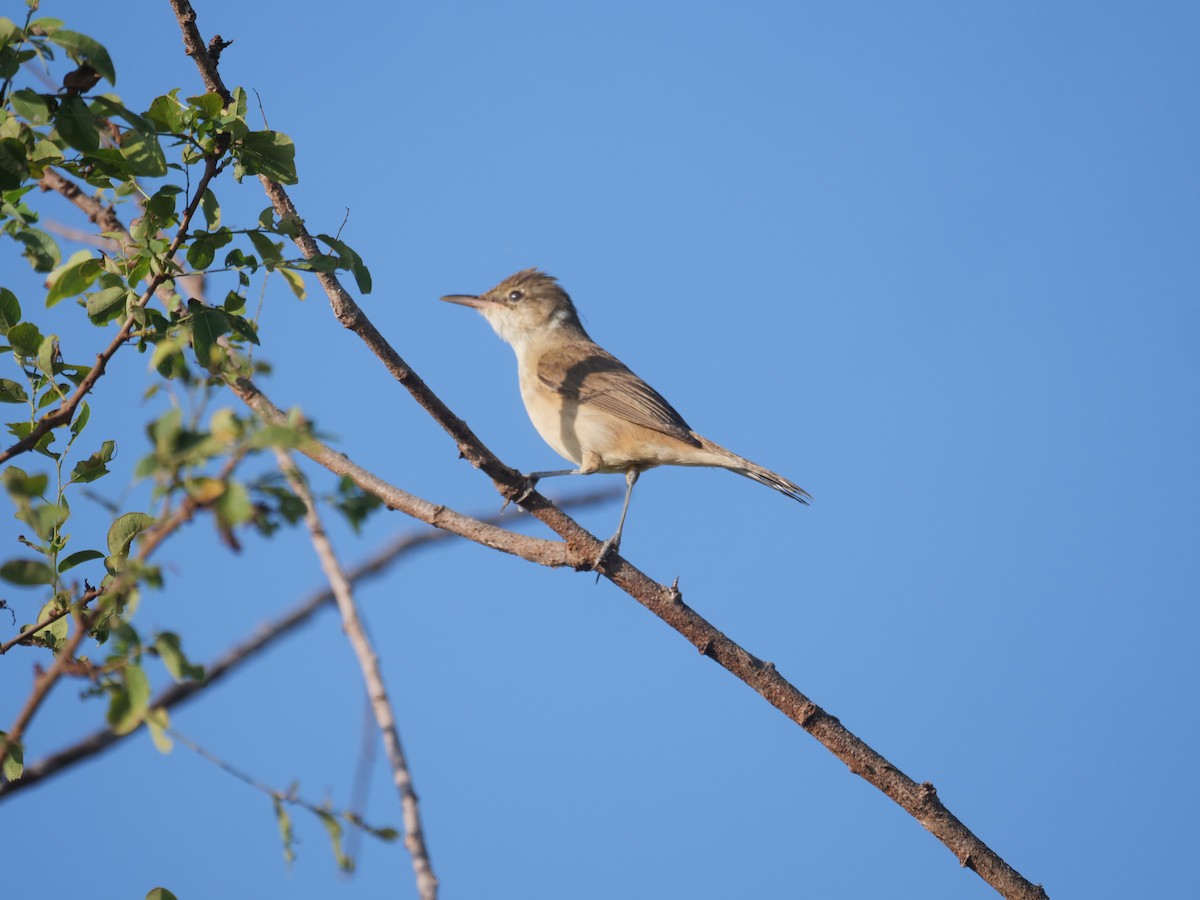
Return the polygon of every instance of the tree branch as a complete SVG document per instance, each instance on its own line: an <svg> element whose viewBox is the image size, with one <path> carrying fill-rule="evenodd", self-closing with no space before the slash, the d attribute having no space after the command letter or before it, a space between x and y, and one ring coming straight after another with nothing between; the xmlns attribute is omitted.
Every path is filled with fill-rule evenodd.
<svg viewBox="0 0 1200 900"><path fill-rule="evenodd" d="M434 873L425 841L418 801L377 656L359 616L348 579L331 545L306 482L284 449L274 448L279 467L305 506L305 519L313 546L337 603L346 636L357 658L367 690L368 698L387 753L394 781L400 797L405 829L404 843L411 856L420 900L437 900L438 880Z"/></svg>
<svg viewBox="0 0 1200 900"><path fill-rule="evenodd" d="M782 677L772 664L753 656L684 604L677 588L658 584L615 553L601 565L601 573L691 642L699 651L720 664L817 739L855 773L884 792L951 850L963 866L974 870L1003 896L1023 900L1045 900L1045 892L1025 879L942 805L931 783L917 784ZM502 495L515 501L525 490L521 473L504 465L432 391L388 344L331 272L316 275L329 297L334 314L343 325L356 333L422 407L452 436L465 459L490 476ZM520 504L566 540L573 565L593 569L601 543L535 491ZM172 0L188 48L210 90L223 89L214 63L206 54L190 5L182 0ZM307 259L319 252L282 185L261 178L277 214L299 226L294 240Z"/></svg>
<svg viewBox="0 0 1200 900"><path fill-rule="evenodd" d="M315 438L305 437L296 450L336 474L350 477L362 489L380 498L389 508L401 511L434 527L441 528L480 544L550 567L571 566L577 568L590 566L589 558L558 542L522 535L464 515L442 505L436 505L390 484L352 462L346 455L333 450ZM287 425L287 418L249 379L239 378L230 385L234 391L266 425ZM576 525L582 534L588 534Z"/></svg>
<svg viewBox="0 0 1200 900"><path fill-rule="evenodd" d="M80 600L59 613L48 618L4 645L5 652L15 644L26 641L39 631L69 613L74 615L76 630L62 647L56 650L54 664L47 672L35 679L33 690L6 737L0 738L0 760L4 759L10 746L17 744L35 713L45 700L50 690L72 662L78 646L89 630L83 610L85 605L98 597L117 596L135 581L129 574L133 569L127 567L106 586L88 591ZM201 505L189 496L181 504L174 514L145 530L138 538L137 562L145 562L167 537L192 518L195 512ZM223 472L225 478L244 456L239 453L228 460Z"/></svg>
<svg viewBox="0 0 1200 900"><path fill-rule="evenodd" d="M59 407L43 416L27 436L0 453L0 464L33 448L46 433L71 421L78 406L104 373L108 362L129 338L136 323L135 315L130 314L115 337L105 349L97 355L96 362L71 395ZM205 190L217 171L217 155L205 156L205 169L191 201L181 217L176 234L164 256L164 261L171 261L184 241L191 221L199 207ZM88 198L78 187L49 170L42 180L43 186L57 190L85 209L82 198L95 202L93 198ZM158 289L168 278L169 264L149 280L148 285L136 304L140 308L145 306Z"/></svg>
<svg viewBox="0 0 1200 900"><path fill-rule="evenodd" d="M318 611L335 599L332 591L328 588L315 592L276 620L258 629L256 633L233 646L213 662L205 666L204 680L176 683L161 691L150 703L150 709L170 709L183 703L214 685L306 622ZM101 728L72 744L26 767L21 778L12 782L0 782L0 800L34 784L68 770L74 765L106 750L128 737L138 734L137 730L118 735L110 728ZM430 529L399 535L346 574L352 586L383 575L396 563L412 552L457 538L456 534L440 529ZM564 506L583 507L620 498L620 491L605 489L575 496L562 502ZM502 516L496 515L482 521L495 525Z"/></svg>

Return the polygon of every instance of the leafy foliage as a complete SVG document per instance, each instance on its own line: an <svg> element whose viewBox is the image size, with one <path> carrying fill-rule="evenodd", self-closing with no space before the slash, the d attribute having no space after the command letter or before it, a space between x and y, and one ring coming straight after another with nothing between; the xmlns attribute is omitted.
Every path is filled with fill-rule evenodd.
<svg viewBox="0 0 1200 900"><path fill-rule="evenodd" d="M22 25L0 16L0 252L21 258L45 280L44 296L0 284L0 404L12 444L0 454L0 483L23 530L18 546L0 555L0 581L35 598L39 613L12 637L0 636L6 649L19 643L64 658L73 674L87 677L87 695L107 699L106 721L119 735L146 725L160 750L171 749L167 713L151 706L154 679L198 680L206 675L184 652L182 636L166 631L145 639L134 623L143 590L160 586L165 578L148 557L185 520L206 513L232 551L240 548L238 533L248 528L267 536L301 519L305 508L276 475L238 476L244 462L269 447L294 447L308 436L304 422L267 428L212 402L236 379L269 370L255 354L264 341L248 298L276 273L299 300L305 297L303 272L348 271L366 293L371 276L360 256L337 236L319 236L327 252L307 259L287 255L297 223L278 219L269 208L252 223L226 223L217 186L228 168L237 183L249 174L288 185L298 181L294 146L288 135L252 125L245 90L182 96L179 87L166 91L137 112L114 93L118 69L104 45L50 17L34 18L36 2ZM116 418L100 422L86 398L110 360L130 347L149 362L146 396L169 399L139 435ZM113 507L106 532L73 534L73 505L93 499L91 486L110 476L121 448L135 447L133 476L150 484L156 513ZM66 252L42 221L41 198L50 189L73 201L98 228L91 241ZM331 500L356 529L379 502L344 482ZM0 764L6 780L22 775L24 744L17 728L11 737L0 732ZM321 811L340 865L351 865L340 849L340 825L330 812ZM50 91L31 73L35 65L56 73L62 88ZM79 328L50 330L50 309L73 316ZM275 801L287 853L293 841L281 794ZM85 637L96 645L92 658L76 653ZM171 898L164 887L147 896Z"/></svg>

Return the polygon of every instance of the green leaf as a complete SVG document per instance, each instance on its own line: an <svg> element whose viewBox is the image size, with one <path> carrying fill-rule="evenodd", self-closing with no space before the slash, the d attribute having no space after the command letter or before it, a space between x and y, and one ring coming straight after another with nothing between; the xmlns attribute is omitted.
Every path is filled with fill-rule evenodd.
<svg viewBox="0 0 1200 900"><path fill-rule="evenodd" d="M27 395L23 386L18 383L8 379L0 379L0 403L21 403L29 401Z"/></svg>
<svg viewBox="0 0 1200 900"><path fill-rule="evenodd" d="M290 863L294 860L295 856L293 848L294 844L294 833L291 820L279 797L273 797L273 804L283 846L283 853L285 860Z"/></svg>
<svg viewBox="0 0 1200 900"><path fill-rule="evenodd" d="M45 166L61 164L63 157L61 150L52 142L46 139L37 139L29 156L30 162L39 167L44 168Z"/></svg>
<svg viewBox="0 0 1200 900"><path fill-rule="evenodd" d="M66 640L70 630L70 615L60 615L66 607L57 595L44 604L37 616L37 623L51 622L50 624L40 629L38 633L49 646L56 647Z"/></svg>
<svg viewBox="0 0 1200 900"><path fill-rule="evenodd" d="M24 254L36 272L49 272L59 263L61 256L58 246L50 235L38 229L31 227L26 227L12 236L25 246Z"/></svg>
<svg viewBox="0 0 1200 900"><path fill-rule="evenodd" d="M51 286L46 299L46 307L52 307L65 298L82 294L96 279L102 271L102 262L87 250L80 250L75 253L62 265L56 268L47 279Z"/></svg>
<svg viewBox="0 0 1200 900"><path fill-rule="evenodd" d="M83 379L87 377L91 370L91 366L65 364L61 366L61 374L65 375L74 385L79 386Z"/></svg>
<svg viewBox="0 0 1200 900"><path fill-rule="evenodd" d="M202 118L213 119L220 114L223 104L221 96L213 91L204 94L187 98L188 104L200 112Z"/></svg>
<svg viewBox="0 0 1200 900"><path fill-rule="evenodd" d="M69 510L61 504L45 504L34 508L26 519L40 539L48 541L53 537L56 530L69 516Z"/></svg>
<svg viewBox="0 0 1200 900"><path fill-rule="evenodd" d="M58 570L60 574L65 572L81 564L92 560L104 558L104 554L99 551L93 550L81 550L69 555L59 563Z"/></svg>
<svg viewBox="0 0 1200 900"><path fill-rule="evenodd" d="M208 229L212 230L220 225L220 207L215 195L210 189L206 188L201 198L201 210Z"/></svg>
<svg viewBox="0 0 1200 900"><path fill-rule="evenodd" d="M298 273L288 268L279 268L278 270L298 299L303 301L306 297L306 291L303 279Z"/></svg>
<svg viewBox="0 0 1200 900"><path fill-rule="evenodd" d="M44 340L36 325L31 322L23 322L9 329L7 337L14 352L25 358L36 358Z"/></svg>
<svg viewBox="0 0 1200 900"><path fill-rule="evenodd" d="M175 96L179 89L174 89L170 94L157 97L150 105L147 116L157 123L165 131L169 133L180 133L183 129L183 119L182 110Z"/></svg>
<svg viewBox="0 0 1200 900"><path fill-rule="evenodd" d="M16 466L10 466L4 470L2 478L5 488L13 498L23 498L30 499L39 497L43 495L48 485L48 475L42 474L30 476L23 470Z"/></svg>
<svg viewBox="0 0 1200 900"><path fill-rule="evenodd" d="M29 169L25 145L21 140L14 138L0 139L0 191L12 190L21 186L29 174Z"/></svg>
<svg viewBox="0 0 1200 900"><path fill-rule="evenodd" d="M227 320L232 332L242 339L255 345L259 345L260 342L255 325L248 320L241 316L235 315L228 315Z"/></svg>
<svg viewBox="0 0 1200 900"><path fill-rule="evenodd" d="M77 436L82 432L90 418L90 406L86 401L82 403L80 411L71 425L70 428L72 435Z"/></svg>
<svg viewBox="0 0 1200 900"><path fill-rule="evenodd" d="M343 831L341 825L334 816L325 811L317 810L316 814L329 833L333 854L340 868L344 871L354 871L354 861L344 853L341 842Z"/></svg>
<svg viewBox="0 0 1200 900"><path fill-rule="evenodd" d="M56 375L55 366L56 359L61 364L61 357L59 353L58 336L53 334L44 338L39 348L36 362L38 367L50 380Z"/></svg>
<svg viewBox="0 0 1200 900"><path fill-rule="evenodd" d="M15 43L21 40L21 30L16 26L14 22L6 17L0 17L0 46L10 43Z"/></svg>
<svg viewBox="0 0 1200 900"><path fill-rule="evenodd" d="M167 223L175 220L177 196L183 191L177 185L165 185L157 191L147 200L146 207L148 214L158 223Z"/></svg>
<svg viewBox="0 0 1200 900"><path fill-rule="evenodd" d="M183 653L179 636L171 632L163 632L156 637L155 646L165 667L176 682L182 682L188 680L200 680L204 678L204 668L191 663Z"/></svg>
<svg viewBox="0 0 1200 900"><path fill-rule="evenodd" d="M169 890L163 887L156 887L147 894L145 900L177 900L176 896Z"/></svg>
<svg viewBox="0 0 1200 900"><path fill-rule="evenodd" d="M164 755L170 753L173 748L173 741L166 731L170 726L169 714L164 707L156 707L147 713L145 721L153 742L157 750Z"/></svg>
<svg viewBox="0 0 1200 900"><path fill-rule="evenodd" d="M149 682L142 668L135 664L130 664L124 670L124 684L113 692L108 712L107 719L114 732L119 735L130 733L140 725L148 709L151 692Z"/></svg>
<svg viewBox="0 0 1200 900"><path fill-rule="evenodd" d="M23 745L17 741L8 741L6 732L0 732L0 739L3 739L5 750L2 762L2 770L5 780L11 782L18 780L23 775Z"/></svg>
<svg viewBox="0 0 1200 900"><path fill-rule="evenodd" d="M318 239L329 245L337 254L343 266L351 272L355 279L361 293L370 294L372 287L372 280L369 271L363 262L359 254L338 238L319 233Z"/></svg>
<svg viewBox="0 0 1200 900"><path fill-rule="evenodd" d="M13 559L0 566L0 578L13 584L28 586L47 584L52 584L54 580L54 571L43 562L36 560L29 560Z"/></svg>
<svg viewBox="0 0 1200 900"><path fill-rule="evenodd" d="M86 311L91 321L95 324L103 324L119 316L124 312L126 299L129 294L129 288L118 286L103 289L89 295L86 302Z"/></svg>
<svg viewBox="0 0 1200 900"><path fill-rule="evenodd" d="M30 34L42 34L47 36L62 28L64 24L63 20L52 17L40 17L33 20L29 23Z"/></svg>
<svg viewBox="0 0 1200 900"><path fill-rule="evenodd" d="M10 290L0 287L0 335L7 335L10 328L21 321L21 310L17 297Z"/></svg>
<svg viewBox="0 0 1200 900"><path fill-rule="evenodd" d="M233 235L228 229L222 228L212 232L202 232L196 235L187 250L187 259L190 266L194 269L201 270L206 269L212 264L216 251L231 242Z"/></svg>
<svg viewBox="0 0 1200 900"><path fill-rule="evenodd" d="M237 482L229 482L223 492L214 505L214 509L220 523L228 527L232 527L245 523L253 517L254 509L249 494L244 485Z"/></svg>
<svg viewBox="0 0 1200 900"><path fill-rule="evenodd" d="M263 263L272 266L282 258L282 243L273 242L259 231L248 231L247 235Z"/></svg>
<svg viewBox="0 0 1200 900"><path fill-rule="evenodd" d="M253 174L262 175L273 181L283 184L296 184L298 180L295 165L295 148L291 139L283 133L267 130L248 133L237 145L238 166L234 176L240 178L244 174Z"/></svg>
<svg viewBox="0 0 1200 900"><path fill-rule="evenodd" d="M70 483L90 483L109 473L107 463L112 459L115 449L115 442L110 440L103 442L101 450L78 462L73 469Z"/></svg>
<svg viewBox="0 0 1200 900"><path fill-rule="evenodd" d="M107 538L107 547L111 556L123 556L127 555L131 543L138 534L154 523L155 519L151 516L138 512L131 512L123 515L116 520L110 528Z"/></svg>
<svg viewBox="0 0 1200 900"><path fill-rule="evenodd" d="M211 369L219 366L224 357L224 352L217 342L220 337L229 332L229 323L227 315L223 310L204 306L196 301L189 301L189 307L193 313L193 345L198 362L203 366Z"/></svg>
<svg viewBox="0 0 1200 900"><path fill-rule="evenodd" d="M383 503L381 499L375 495L364 491L348 476L344 476L339 480L335 505L338 510L344 515L355 533L361 533L361 527L371 513L382 507Z"/></svg>
<svg viewBox="0 0 1200 900"><path fill-rule="evenodd" d="M30 89L22 89L13 92L9 98L11 104L15 112L31 124L36 125L48 124L50 120L50 105L47 101L46 95L40 94Z"/></svg>
<svg viewBox="0 0 1200 900"><path fill-rule="evenodd" d="M80 97L72 95L64 98L55 113L55 125L59 135L69 146L85 153L94 153L99 147L99 135L95 117Z"/></svg>
<svg viewBox="0 0 1200 900"><path fill-rule="evenodd" d="M120 149L121 155L128 161L130 170L134 175L148 177L161 177L167 173L167 165L164 153L157 137L153 134L131 129L123 134Z"/></svg>
<svg viewBox="0 0 1200 900"><path fill-rule="evenodd" d="M50 41L64 48L71 59L79 63L87 63L111 84L115 85L115 70L107 50L100 44L89 36L77 32L60 29L49 35Z"/></svg>

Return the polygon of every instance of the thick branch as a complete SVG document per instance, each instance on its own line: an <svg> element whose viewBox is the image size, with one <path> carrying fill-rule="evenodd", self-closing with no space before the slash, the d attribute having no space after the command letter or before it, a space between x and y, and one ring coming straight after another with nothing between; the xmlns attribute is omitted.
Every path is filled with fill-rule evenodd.
<svg viewBox="0 0 1200 900"><path fill-rule="evenodd" d="M346 636L357 658L367 690L369 702L382 737L400 799L405 828L405 846L410 852L420 900L436 900L439 886L429 857L419 810L419 804L378 659L357 611L349 580L333 550L306 482L297 470L285 451L276 448L275 452L279 466L293 490L305 505L305 520L316 553L337 603Z"/></svg>
<svg viewBox="0 0 1200 900"><path fill-rule="evenodd" d="M773 665L757 659L684 604L679 592L651 580L621 557L610 554L602 573L688 640L704 654L719 663L816 738L856 774L878 787L956 854L962 865L973 869L1004 897L1043 900L1045 892L1022 877L945 808L931 784L917 784L778 674ZM454 439L462 455L490 476L503 496L516 500L525 487L518 472L503 464L428 387L382 337L332 273L317 274L339 321L358 335L414 397ZM566 540L574 562L591 567L601 543L535 491L520 504ZM203 43L196 28L193 13L190 19L180 16L185 43L207 81L215 66L203 58ZM277 214L297 224L302 222L282 185L262 179ZM317 253L316 243L302 225L294 240L306 258ZM178 14L180 7L191 7L179 0L171 0Z"/></svg>

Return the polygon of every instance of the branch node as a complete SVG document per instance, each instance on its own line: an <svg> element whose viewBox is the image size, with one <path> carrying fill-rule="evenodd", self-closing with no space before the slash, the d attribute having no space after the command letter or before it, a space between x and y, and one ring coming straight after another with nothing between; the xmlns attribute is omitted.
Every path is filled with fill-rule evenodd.
<svg viewBox="0 0 1200 900"><path fill-rule="evenodd" d="M679 576L677 576L672 583L669 589L669 601L674 604L682 604L683 596L678 586L679 582Z"/></svg>
<svg viewBox="0 0 1200 900"><path fill-rule="evenodd" d="M233 40L224 41L219 34L214 34L210 40L207 49L214 65L218 63L220 56L224 49L232 44Z"/></svg>

